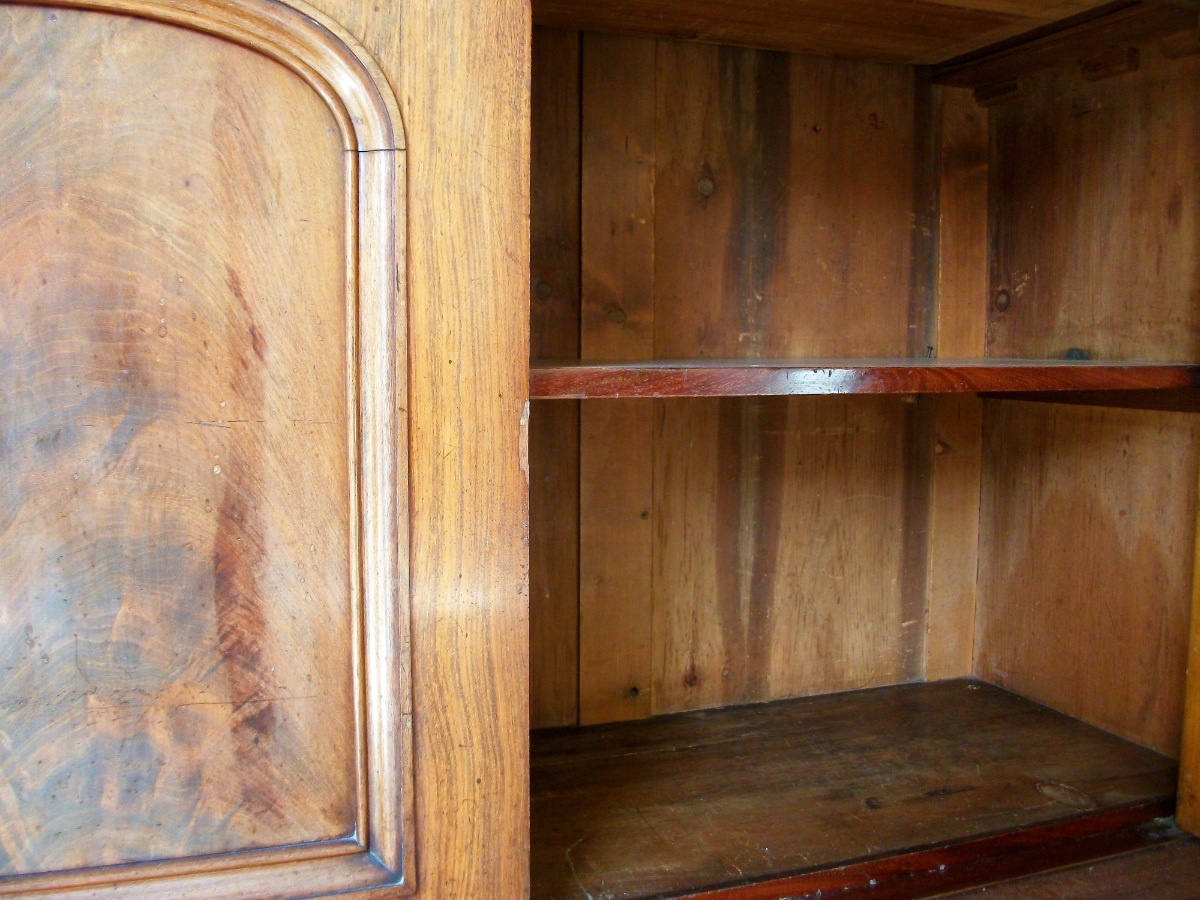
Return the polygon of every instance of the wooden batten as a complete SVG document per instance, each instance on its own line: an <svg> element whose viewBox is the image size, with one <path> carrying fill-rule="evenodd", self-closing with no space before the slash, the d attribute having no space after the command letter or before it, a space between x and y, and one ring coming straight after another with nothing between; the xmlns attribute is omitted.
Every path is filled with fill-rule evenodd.
<svg viewBox="0 0 1200 900"><path fill-rule="evenodd" d="M1195 560L1193 575L1193 597L1187 655L1187 668L1176 818L1180 827L1194 834L1200 834L1200 522L1197 522Z"/></svg>

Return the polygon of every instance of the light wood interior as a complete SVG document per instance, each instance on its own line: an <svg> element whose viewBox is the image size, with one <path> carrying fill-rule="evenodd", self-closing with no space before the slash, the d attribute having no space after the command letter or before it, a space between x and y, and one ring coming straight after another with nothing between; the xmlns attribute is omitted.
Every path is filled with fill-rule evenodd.
<svg viewBox="0 0 1200 900"><path fill-rule="evenodd" d="M1179 752L1196 500L1197 420L1187 413L1074 407L963 398L755 398L538 402L533 410L533 726L616 721L702 708L976 673L1172 756ZM1193 154L1200 122L1200 57L1165 53L1157 40L1139 42L1140 69L1097 82L1070 64L1035 72L1007 102L981 107L968 90L933 86L922 68L647 38L538 29L534 43L533 359L633 360L867 356L1190 361L1200 359L1200 202Z"/></svg>
<svg viewBox="0 0 1200 900"><path fill-rule="evenodd" d="M1195 154L1200 131L1200 42L1177 27L1178 14L1127 4L1113 16L1046 39L1052 49L1085 35L1053 65L1040 42L936 71L865 51L852 58L780 52L669 38L538 28L535 33L532 307L534 386L553 375L580 386L535 403L531 462L532 727L630 722L675 713L973 675L1176 760L1181 754L1196 525L1200 430L1191 365L1200 360L1200 197ZM763 367L865 358L948 373L952 360L1073 362L1089 372L1131 361L1179 364L1180 391L1071 389L1019 399L1016 368L995 394L873 396L863 380L838 397L785 396L751 377ZM703 390L673 389L671 365L712 379ZM617 31L566 4L543 3L586 27Z"/></svg>

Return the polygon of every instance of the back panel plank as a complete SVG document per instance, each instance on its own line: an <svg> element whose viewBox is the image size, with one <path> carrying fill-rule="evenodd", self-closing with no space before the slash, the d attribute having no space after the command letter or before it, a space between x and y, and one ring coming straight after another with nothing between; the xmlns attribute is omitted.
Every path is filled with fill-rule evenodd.
<svg viewBox="0 0 1200 900"><path fill-rule="evenodd" d="M641 359L654 353L654 85L656 48L653 41L585 34L583 50L583 281L581 339L584 359ZM600 405L588 404L581 410L580 679L580 720L584 724L645 716L650 712L651 610L652 407L644 402L618 401Z"/></svg>
<svg viewBox="0 0 1200 900"><path fill-rule="evenodd" d="M916 83L912 69L668 41L658 44L654 352L660 359L908 354L915 196ZM910 409L900 400L752 399L659 402L655 423L654 712L660 713L891 683L912 675L906 645L914 646L924 626L904 621L905 444Z"/></svg>
<svg viewBox="0 0 1200 900"><path fill-rule="evenodd" d="M353 541L350 446L345 156L336 123L317 95L288 70L243 48L205 35L120 16L4 5L0 17L0 385L0 570L5 574L0 613L0 874L64 869L350 837L355 833L357 760L352 651Z"/></svg>
<svg viewBox="0 0 1200 900"><path fill-rule="evenodd" d="M905 648L920 621L903 621L901 600L907 404L894 399L807 398L758 400L679 400L659 404L655 474L654 713L662 713L896 683L910 676Z"/></svg>
<svg viewBox="0 0 1200 900"><path fill-rule="evenodd" d="M909 319L927 300L928 283L913 270L914 227L922 189L915 140L918 86L912 69L734 49L586 34L583 39L582 356L585 360L823 355L906 356L916 344ZM905 593L903 552L907 517L916 514L904 461L912 410L900 400L724 402L612 402L584 404L581 422L580 719L599 722L738 700L750 701L901 681L920 673L924 605ZM791 547L816 533L824 543L814 567ZM820 472L803 449L810 440L829 450Z"/></svg>

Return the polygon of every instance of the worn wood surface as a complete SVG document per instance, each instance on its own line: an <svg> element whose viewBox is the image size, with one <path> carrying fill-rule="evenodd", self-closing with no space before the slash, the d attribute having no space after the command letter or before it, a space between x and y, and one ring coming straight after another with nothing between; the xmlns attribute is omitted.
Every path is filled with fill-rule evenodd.
<svg viewBox="0 0 1200 900"><path fill-rule="evenodd" d="M377 60L398 95L408 140L408 317L411 329L412 633L418 887L429 897L521 897L528 881L528 707L527 474L522 455L528 360L529 197L529 24L527 6L519 1L376 4L346 0L316 0L317 5L357 36Z"/></svg>
<svg viewBox="0 0 1200 900"><path fill-rule="evenodd" d="M614 363L538 363L531 368L531 396L542 398L728 397L869 394L1051 393L1055 392L1189 390L1200 384L1200 366L1184 364L1086 362L994 359L878 360L833 359L781 360L703 360Z"/></svg>
<svg viewBox="0 0 1200 900"><path fill-rule="evenodd" d="M906 644L920 623L904 621L901 595L907 403L886 399L770 400L752 406L735 399L681 400L659 404L655 474L656 554L654 564L654 712L661 713L894 683L914 676Z"/></svg>
<svg viewBox="0 0 1200 900"><path fill-rule="evenodd" d="M1104 900L1121 897L1153 897L1157 900L1195 900L1200 879L1200 844L1193 840L1178 840L1162 846L1052 873L947 896L963 900L1088 900Z"/></svg>
<svg viewBox="0 0 1200 900"><path fill-rule="evenodd" d="M1181 746L1179 794L1177 817L1181 827L1194 834L1200 832L1200 565L1193 569L1191 618L1186 647L1186 674ZM1196 531L1195 560L1200 560L1200 526Z"/></svg>
<svg viewBox="0 0 1200 900"><path fill-rule="evenodd" d="M689 893L686 900L777 900L796 897L817 898L833 895L848 900L913 900L917 898L951 896L945 892L1006 881L1179 840L1179 833L1165 817L1172 807L1168 800L1149 804L1081 815L1069 820L940 845L768 881Z"/></svg>
<svg viewBox="0 0 1200 900"><path fill-rule="evenodd" d="M829 56L860 57L894 63L925 64L944 61L1068 16L1105 6L1104 0L922 0L918 3L899 0L840 2L832 0L761 0L751 3L716 0L695 2L638 0L617 0L606 4L577 0L534 0L534 21L551 27L689 39Z"/></svg>
<svg viewBox="0 0 1200 900"><path fill-rule="evenodd" d="M2 10L5 162L3 253L4 514L4 741L6 756L5 874L27 873L344 837L355 830L355 778L352 688L349 442L346 400L345 177L338 131L320 99L282 67L225 42L123 17L6 7ZM309 297L311 316L293 317L288 300ZM284 265L301 241L309 247L303 265ZM183 54L195 61L182 79L173 62ZM297 223L266 228L268 217ZM329 627L306 635L315 619ZM52 71L60 88L44 90Z"/></svg>
<svg viewBox="0 0 1200 900"><path fill-rule="evenodd" d="M973 671L982 423L982 403L974 396L937 397L934 401L926 598L925 677L930 680L967 675ZM987 112L975 104L969 92L945 88L938 92L939 135L938 168L937 287L935 325L932 343L940 360L957 358L978 359L984 354L988 280L987 190L989 137Z"/></svg>
<svg viewBox="0 0 1200 900"><path fill-rule="evenodd" d="M1196 30L1198 19L1195 7L1186 3L1108 3L1109 13L1094 17L1086 16L1076 25L1046 29L1046 33L1007 43L948 63L935 69L933 75L936 83L981 89L1013 82L1045 70L1070 65L1083 66L1093 78L1100 74L1095 62L1115 54L1118 60L1117 71L1128 57L1127 52L1135 43Z"/></svg>
<svg viewBox="0 0 1200 900"><path fill-rule="evenodd" d="M659 42L655 315L655 358L904 356L909 352L908 314L913 219L919 202L915 195L916 84L912 69L665 41Z"/></svg>
<svg viewBox="0 0 1200 900"><path fill-rule="evenodd" d="M580 35L538 28L534 33L533 54L531 193L530 358L578 358L580 347ZM534 728L576 724L578 716L580 413L578 404L532 403L530 422L530 723Z"/></svg>
<svg viewBox="0 0 1200 900"><path fill-rule="evenodd" d="M532 758L533 898L672 896L680 892L798 872L962 838L977 837L1171 799L1175 767L1170 760L979 682L953 681L691 714L646 722L536 733Z"/></svg>
<svg viewBox="0 0 1200 900"><path fill-rule="evenodd" d="M633 359L653 355L655 252L654 236L655 172L654 42L601 35L585 35L583 48L582 229L583 240L582 355L589 359ZM579 716L584 724L649 715L651 630L653 410L648 403L585 404L581 412L581 484Z"/></svg>
<svg viewBox="0 0 1200 900"><path fill-rule="evenodd" d="M1009 402L986 404L983 528L980 564L979 674L1171 754L1178 754L1195 517L1194 468L1199 435L1193 417L1167 412L1104 411ZM1091 358L1196 359L1200 353L1200 271L1196 249L1200 211L1194 148L1200 133L1200 58L1165 59L1153 45L1144 45L1141 71L1099 83L1085 82L1076 71L1050 72L1030 80L1022 97L992 111L990 216L993 246L987 349L989 356L1060 357L1072 349Z"/></svg>
<svg viewBox="0 0 1200 900"><path fill-rule="evenodd" d="M913 136L917 111L915 78L902 68L587 34L583 37L582 172L582 358L598 362L682 355L699 357L908 352L916 173ZM787 572L790 551L774 554L772 533L799 516L771 498L772 487L806 510L819 499L798 447L821 427L857 462L822 483L832 495L862 504L862 460L898 462L909 409L899 402L815 406L754 402L689 406L633 402L584 404L581 452L581 718L591 723L699 704L701 696L758 699L808 692L803 681L812 674L822 689L883 683L907 669L895 659L868 665L868 646L900 647L908 638L879 634L861 618L858 599L843 609L835 575ZM878 504L887 514L864 516L838 534L824 556L835 569L868 572L836 555L882 544L898 548L904 514L904 478L892 479ZM800 665L794 678L784 668L806 651L782 625L749 639L754 598L768 600L778 621L829 616L821 633L841 649L819 665ZM723 534L692 570L677 559L684 538L673 517L691 506L708 518L689 521L687 534ZM861 603L895 605L886 622L903 619L896 573L889 571ZM713 428L679 446L663 436L695 413ZM697 483L735 478L718 506L695 492ZM698 617L686 630L678 629L689 609ZM702 677L708 694L687 687ZM770 432L781 421L790 434ZM717 566L730 553L738 563Z"/></svg>
<svg viewBox="0 0 1200 900"><path fill-rule="evenodd" d="M1200 424L1186 414L1105 410L1004 401L986 404L978 620L978 673L988 680L1173 756L1179 753L1196 504L1195 472L1200 461Z"/></svg>
<svg viewBox="0 0 1200 900"><path fill-rule="evenodd" d="M993 248L986 354L995 357L1063 358L1069 351L1088 359L1185 361L1200 358L1200 256L1196 252L1200 223L1200 168L1196 167L1195 148L1200 135L1200 57L1166 60L1154 45L1145 45L1140 72L1098 83L1086 81L1075 71L1066 70L1031 79L1022 98L991 110L990 228Z"/></svg>
<svg viewBox="0 0 1200 900"><path fill-rule="evenodd" d="M10 215L0 227L3 285L5 517L0 557L11 581L3 608L5 792L0 864L10 889L88 893L99 883L129 881L128 893L176 891L197 897L227 895L241 865L246 898L411 883L411 755L408 742L408 662L406 426L395 418L405 390L398 250L394 223L404 221L402 134L394 100L372 61L336 23L249 0L225 4L87 4L91 12L6 6L0 12L4 160L0 191Z"/></svg>

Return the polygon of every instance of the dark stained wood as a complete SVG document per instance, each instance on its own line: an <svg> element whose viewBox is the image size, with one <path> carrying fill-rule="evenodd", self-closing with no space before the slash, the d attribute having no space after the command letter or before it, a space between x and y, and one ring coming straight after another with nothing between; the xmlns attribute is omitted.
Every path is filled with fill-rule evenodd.
<svg viewBox="0 0 1200 900"><path fill-rule="evenodd" d="M815 900L826 895L850 900L908 900L944 895L945 891L1002 881L1180 840L1179 833L1164 816L1170 813L1169 801L1096 814L1085 814L1068 821L939 846L771 881L687 894L687 900L791 900L801 896Z"/></svg>
<svg viewBox="0 0 1200 900"><path fill-rule="evenodd" d="M531 199L530 352L532 359L579 357L580 341L580 37L577 33L536 29L533 44ZM580 424L578 403L533 402L530 417L530 722L534 728L576 724L578 699Z"/></svg>
<svg viewBox="0 0 1200 900"><path fill-rule="evenodd" d="M1149 363L1117 363L1003 359L959 360L788 360L756 361L707 359L682 361L645 361L608 364L594 363L536 364L531 371L531 395L540 398L578 399L731 396L797 396L801 395L1029 392L1143 391L1194 390L1200 382L1200 365Z"/></svg>
<svg viewBox="0 0 1200 900"><path fill-rule="evenodd" d="M532 898L677 896L695 890L767 879L898 854L950 841L961 842L1113 813L1106 823L1058 833L1061 840L1161 816L1174 795L1174 762L993 687L972 681L951 681L728 709L590 729L535 733L532 752ZM1028 842L1013 836L1011 847L1040 843L1050 836L1036 833ZM954 859L952 850L938 864Z"/></svg>
<svg viewBox="0 0 1200 900"><path fill-rule="evenodd" d="M1196 29L1198 12L1184 3L1110 3L1111 13L1099 16L1086 14L1062 27L1050 26L1031 40L1028 36L1000 47L948 62L934 69L933 77L937 84L985 89L1070 63L1082 65L1090 77L1101 77L1114 66L1105 57L1115 50L1123 60L1117 67L1129 71L1128 45L1156 37L1161 37Z"/></svg>
<svg viewBox="0 0 1200 900"><path fill-rule="evenodd" d="M1200 843L1193 839L1174 839L1150 848L1085 865L976 890L946 896L961 900L1071 900L1101 900L1142 897L1158 900L1195 900L1200 890Z"/></svg>
<svg viewBox="0 0 1200 900"><path fill-rule="evenodd" d="M858 57L884 62L922 64L941 62L1084 11L1107 5L1103 0L849 0L652 0L614 0L605 4L587 0L533 0L535 23L560 28L678 38L827 56Z"/></svg>

